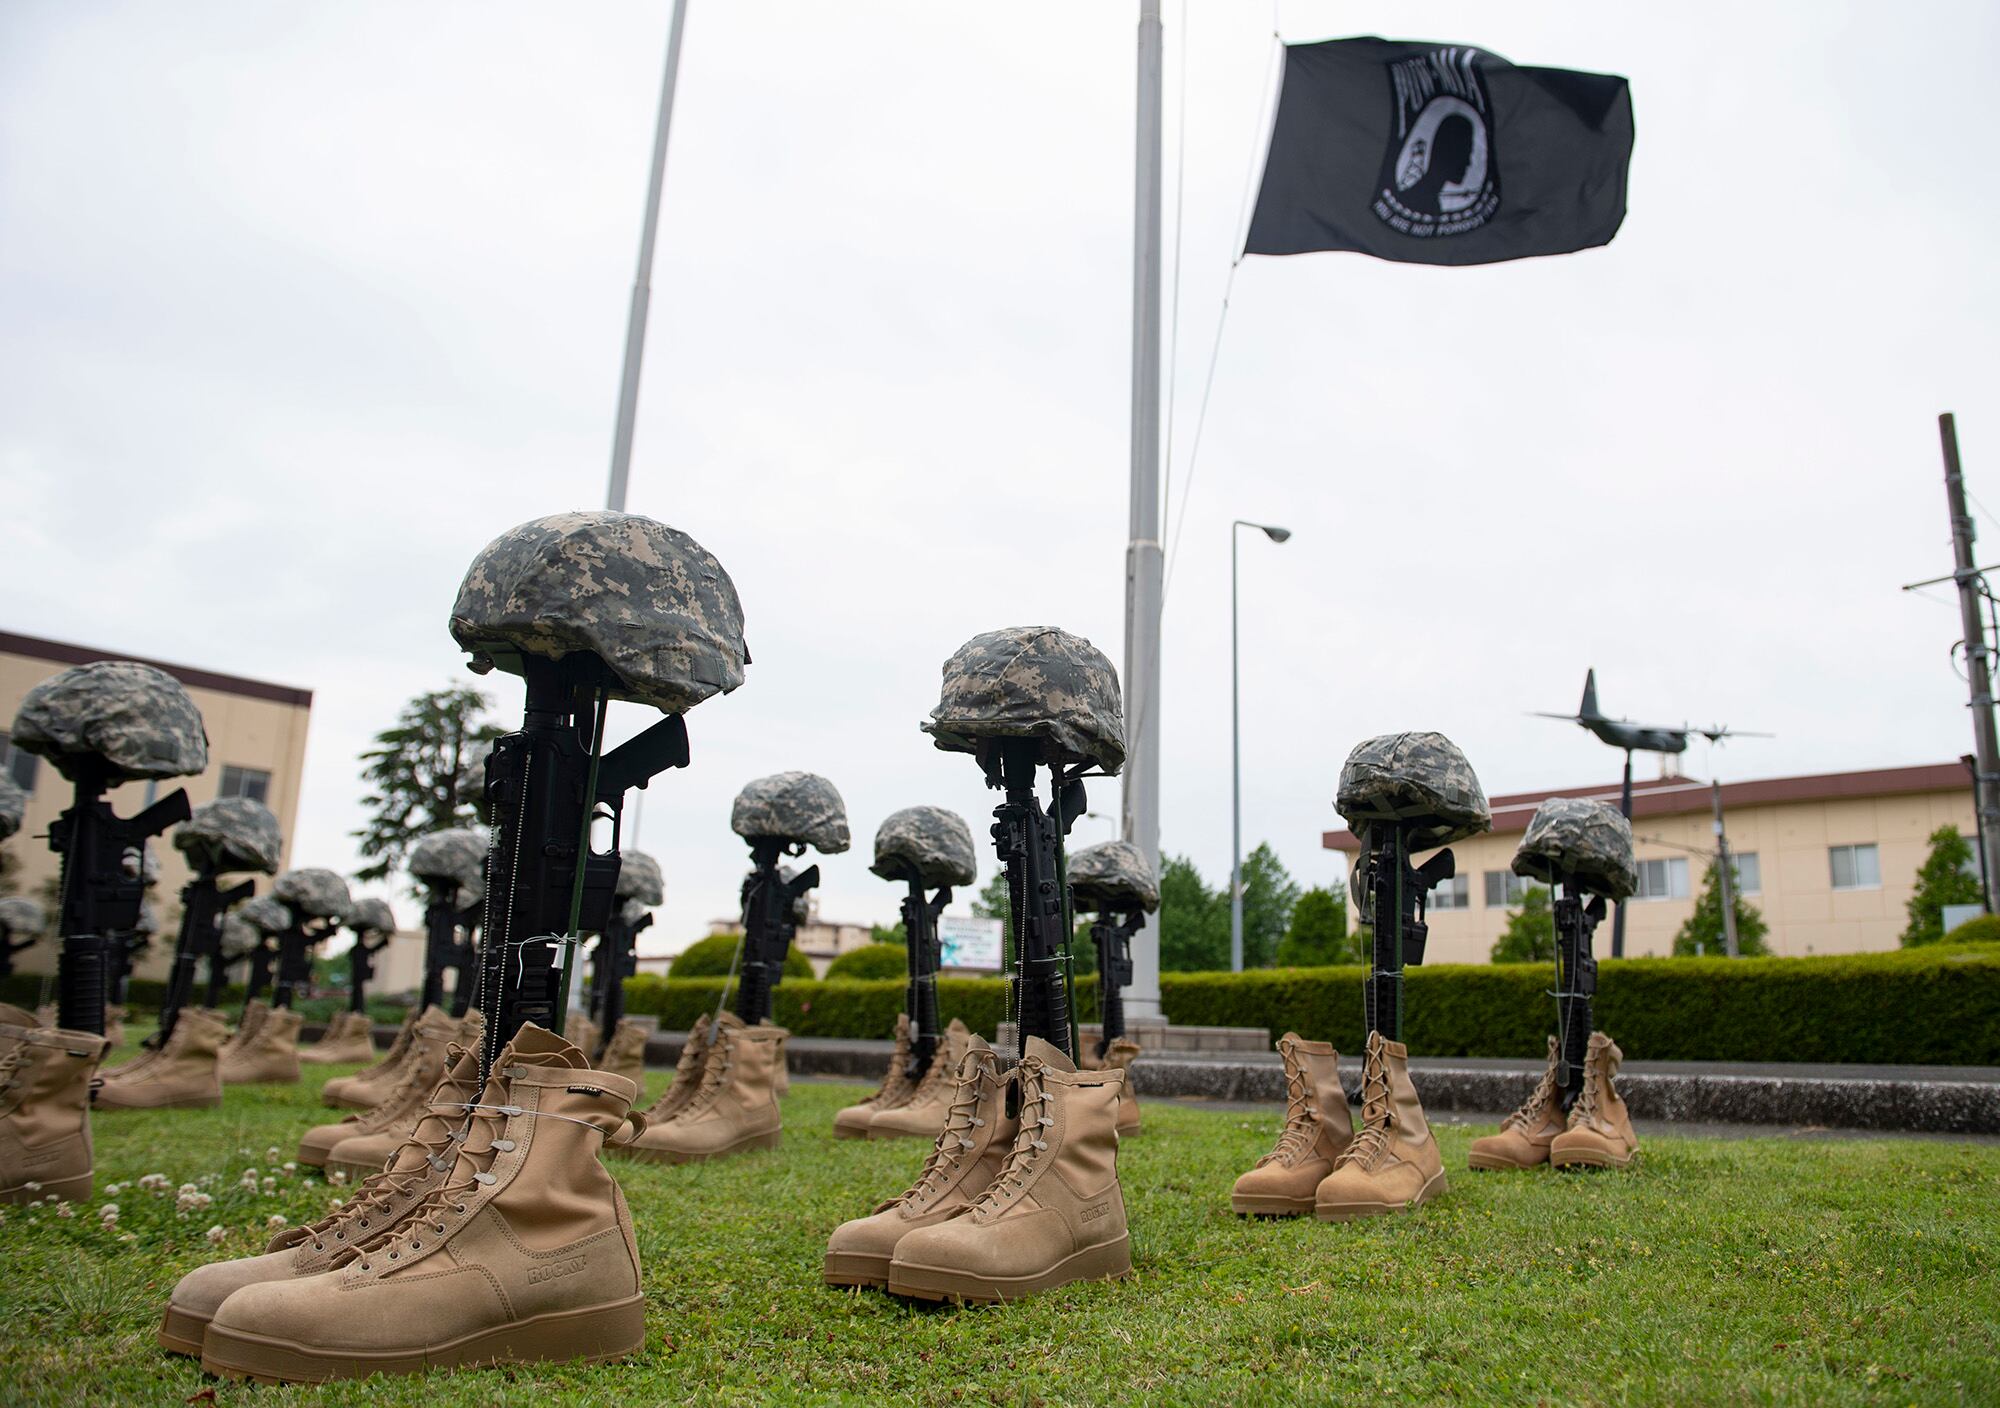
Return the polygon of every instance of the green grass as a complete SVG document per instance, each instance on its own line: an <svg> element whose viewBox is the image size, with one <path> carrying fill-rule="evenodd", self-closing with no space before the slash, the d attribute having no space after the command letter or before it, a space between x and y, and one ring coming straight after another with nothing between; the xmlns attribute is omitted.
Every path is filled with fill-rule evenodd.
<svg viewBox="0 0 2000 1408"><path fill-rule="evenodd" d="M98 1115L98 1199L71 1216L9 1208L0 1224L0 1401L182 1403L212 1388L218 1403L578 1403L1247 1404L1304 1402L1933 1403L2000 1402L2000 1146L1908 1141L1652 1138L1634 1172L1592 1175L1462 1173L1469 1128L1442 1129L1452 1190L1416 1215L1364 1225L1240 1221L1227 1212L1229 1182L1270 1144L1278 1120L1148 1102L1145 1133L1125 1146L1120 1163L1134 1230L1136 1275L1124 1284L1076 1286L1007 1308L933 1309L820 1285L818 1263L828 1229L904 1186L924 1152L917 1145L833 1141L829 1120L856 1088L800 1082L787 1100L785 1148L720 1164L671 1168L617 1164L638 1224L650 1305L646 1352L626 1365L467 1372L406 1381L278 1389L219 1383L153 1345L158 1312L178 1274L212 1257L258 1251L268 1216L311 1219L341 1190L272 1168L322 1116L314 1077L297 1089L232 1089L218 1110ZM154 1172L203 1185L214 1205L182 1217L168 1196L104 1189ZM105 1200L122 1210L114 1230L99 1225ZM219 1248L204 1239L212 1224L228 1229Z"/></svg>

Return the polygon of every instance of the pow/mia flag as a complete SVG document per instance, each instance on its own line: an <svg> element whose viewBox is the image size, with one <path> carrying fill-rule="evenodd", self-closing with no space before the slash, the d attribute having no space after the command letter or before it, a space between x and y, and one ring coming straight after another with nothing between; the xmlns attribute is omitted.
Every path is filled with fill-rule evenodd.
<svg viewBox="0 0 2000 1408"><path fill-rule="evenodd" d="M1517 67L1491 53L1467 46L1359 38L1287 46L1280 101L1245 253L1283 255L1314 251L1353 251L1402 262L1461 266L1568 252L1609 243L1622 221L1634 130L1628 84L1622 77L1554 69Z"/></svg>

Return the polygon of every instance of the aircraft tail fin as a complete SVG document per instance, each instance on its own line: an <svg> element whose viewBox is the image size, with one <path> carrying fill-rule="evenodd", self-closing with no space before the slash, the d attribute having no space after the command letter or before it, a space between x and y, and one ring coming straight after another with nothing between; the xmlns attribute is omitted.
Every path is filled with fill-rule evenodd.
<svg viewBox="0 0 2000 1408"><path fill-rule="evenodd" d="M1601 718L1597 701L1594 673L1594 667L1587 671L1581 702L1578 711L1578 719L1589 720Z"/></svg>

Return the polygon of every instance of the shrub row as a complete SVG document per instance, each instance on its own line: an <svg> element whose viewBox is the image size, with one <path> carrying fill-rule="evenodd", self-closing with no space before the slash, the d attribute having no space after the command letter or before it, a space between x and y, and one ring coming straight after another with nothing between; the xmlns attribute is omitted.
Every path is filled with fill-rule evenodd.
<svg viewBox="0 0 2000 1408"><path fill-rule="evenodd" d="M2000 945L1958 944L1887 953L1811 958L1605 960L1600 967L1596 1020L1634 1059L2000 1065ZM1411 1051L1421 1056L1540 1057L1555 1022L1550 969L1541 964L1429 966L1408 971L1405 1028ZM1177 1025L1254 1027L1332 1040L1341 1052L1359 1052L1364 1029L1361 966L1162 975L1162 999L1169 1021ZM776 1020L800 1036L885 1038L904 1002L901 981L787 981L775 991ZM648 974L628 982L628 1010L656 1015L667 1029L685 1030L701 1012L714 1010L723 984L718 980L664 981ZM1005 984L997 979L940 979L940 1010L992 1038L1005 1012ZM1079 977L1076 1009L1085 1020L1095 1015L1095 977Z"/></svg>
<svg viewBox="0 0 2000 1408"><path fill-rule="evenodd" d="M128 984L127 1012L132 1019L149 1020L157 1014L166 996L165 982L134 977ZM0 981L0 1000L31 1010L43 1000L44 976L37 974L14 974ZM345 996L321 996L299 1000L295 1005L307 1023L325 1022L335 1010L346 1010ZM367 1004L371 1017L379 1024L396 1024L402 1021L407 1010L407 1002L371 998ZM240 1007L244 999L244 987L230 984L223 992L221 1002L223 1009L231 1012ZM50 1002L54 1000L54 987L51 979L48 986Z"/></svg>

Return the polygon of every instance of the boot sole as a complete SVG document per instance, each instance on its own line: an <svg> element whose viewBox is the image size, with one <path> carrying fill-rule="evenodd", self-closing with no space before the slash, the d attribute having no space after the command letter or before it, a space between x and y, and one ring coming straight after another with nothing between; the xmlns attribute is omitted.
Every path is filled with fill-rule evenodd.
<svg viewBox="0 0 2000 1408"><path fill-rule="evenodd" d="M941 1116L936 1130L915 1131L898 1128L892 1126L878 1129L871 1124L865 1132L865 1138L871 1141L889 1141L901 1139L921 1138L934 1141L943 1128L944 1117Z"/></svg>
<svg viewBox="0 0 2000 1408"><path fill-rule="evenodd" d="M930 1301L955 1300L968 1303L995 1303L1021 1298L1077 1281L1120 1279L1131 1274L1129 1236L1121 1236L1118 1240L1078 1251L1046 1271L1029 1277L1005 1278L982 1277L939 1267L892 1261L887 1288L894 1295Z"/></svg>
<svg viewBox="0 0 2000 1408"><path fill-rule="evenodd" d="M203 1354L205 1332L209 1323L208 1318L177 1309L170 1303L165 1312L156 1339L161 1348L171 1353L197 1358Z"/></svg>
<svg viewBox="0 0 2000 1408"><path fill-rule="evenodd" d="M67 1202L88 1201L92 1195L95 1171L78 1176L44 1182L32 1190L24 1184L0 1190L0 1203L23 1204L39 1200L54 1199Z"/></svg>
<svg viewBox="0 0 2000 1408"><path fill-rule="evenodd" d="M153 1103L128 1105L103 1101L101 1090L97 1097L93 1099L91 1108L95 1111L178 1109L202 1109L219 1107L223 1102L222 1094L218 1094L170 1100Z"/></svg>
<svg viewBox="0 0 2000 1408"><path fill-rule="evenodd" d="M1525 1170L1543 1166L1551 1162L1547 1156L1532 1162L1517 1162L1479 1153L1469 1153L1468 1158L1468 1168L1477 1171L1512 1171Z"/></svg>
<svg viewBox="0 0 2000 1408"><path fill-rule="evenodd" d="M1315 1209L1313 1196L1294 1199L1270 1195L1232 1195L1231 1201L1232 1211L1241 1216L1287 1217L1312 1215Z"/></svg>
<svg viewBox="0 0 2000 1408"><path fill-rule="evenodd" d="M1411 1211L1446 1191L1448 1187L1444 1170L1440 1170L1428 1180L1414 1197L1406 1203L1315 1203L1315 1215L1320 1221L1341 1222L1391 1215L1395 1213Z"/></svg>
<svg viewBox="0 0 2000 1408"><path fill-rule="evenodd" d="M824 1280L827 1285L846 1287L851 1286L885 1288L889 1281L892 1256L828 1252L825 1257Z"/></svg>
<svg viewBox="0 0 2000 1408"><path fill-rule="evenodd" d="M1581 1168L1599 1168L1622 1169L1629 1167L1637 1155L1637 1150L1621 1159L1597 1151L1569 1152L1559 1159L1551 1158L1552 1166L1558 1169Z"/></svg>
<svg viewBox="0 0 2000 1408"><path fill-rule="evenodd" d="M711 1161L761 1149L775 1149L781 1145L783 1131L777 1130L747 1137L723 1148L710 1151L685 1151L647 1147L635 1144L610 1146L614 1151L639 1161L675 1165Z"/></svg>
<svg viewBox="0 0 2000 1408"><path fill-rule="evenodd" d="M844 1128L836 1125L833 1130L833 1135L835 1139L856 1140L864 1140L869 1137L866 1126L855 1128Z"/></svg>
<svg viewBox="0 0 2000 1408"><path fill-rule="evenodd" d="M204 1371L229 1379L248 1379L259 1383L318 1382L366 1377L373 1374L413 1374L436 1368L553 1362L595 1363L626 1357L644 1348L644 1296L637 1294L626 1301L574 1311L554 1312L467 1335L450 1342L384 1353L325 1352L297 1342L246 1334L210 1324L201 1357Z"/></svg>

